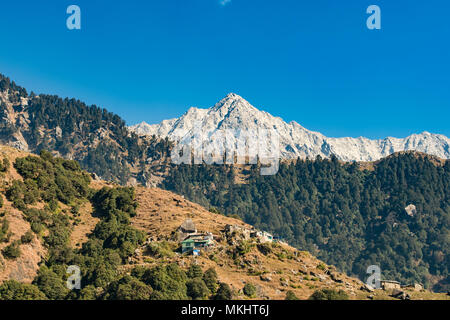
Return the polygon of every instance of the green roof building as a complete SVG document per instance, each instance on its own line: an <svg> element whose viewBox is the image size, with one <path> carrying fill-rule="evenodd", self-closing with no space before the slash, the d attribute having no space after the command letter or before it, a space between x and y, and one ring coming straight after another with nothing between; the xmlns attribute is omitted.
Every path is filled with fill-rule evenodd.
<svg viewBox="0 0 450 320"><path fill-rule="evenodd" d="M212 245L213 243L212 237L208 236L200 235L194 235L190 236L181 242L182 246L182 253L191 252L195 249L206 248Z"/></svg>

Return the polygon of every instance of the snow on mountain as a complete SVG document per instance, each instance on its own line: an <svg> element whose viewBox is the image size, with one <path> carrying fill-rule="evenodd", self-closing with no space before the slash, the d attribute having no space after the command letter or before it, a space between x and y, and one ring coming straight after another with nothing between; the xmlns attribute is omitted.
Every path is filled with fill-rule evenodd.
<svg viewBox="0 0 450 320"><path fill-rule="evenodd" d="M257 109L244 99L238 95L231 93L214 106L208 109L203 109L192 107L183 115L177 119L164 120L159 124L150 125L144 122L129 128L138 134L145 135L154 135L171 139L177 142L180 138L179 132L187 131L192 133L200 126L203 133L209 135L214 139L214 133L222 129L244 129L248 130L263 129L267 130L274 129L280 136L280 158L290 159L299 157L304 158L314 158L318 155L329 158L333 153L338 159L345 161L374 161L396 152L411 150L418 151L437 156L444 159L450 159L449 138L443 135L428 133L414 134L403 139L390 137L378 140L373 140L362 137L356 138L330 138L318 133L306 129L294 121L287 123L280 118L263 111Z"/></svg>

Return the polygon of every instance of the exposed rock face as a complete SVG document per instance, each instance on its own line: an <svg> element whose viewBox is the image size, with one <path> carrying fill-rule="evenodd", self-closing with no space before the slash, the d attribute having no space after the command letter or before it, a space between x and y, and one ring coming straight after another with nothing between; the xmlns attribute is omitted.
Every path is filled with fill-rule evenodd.
<svg viewBox="0 0 450 320"><path fill-rule="evenodd" d="M216 131L224 129L239 129L254 130L258 128L268 130L275 129L280 137L280 152L281 158L290 159L299 157L304 158L314 158L319 155L323 157L329 157L333 154L339 159L345 161L375 161L396 152L412 150L422 152L445 159L450 158L450 140L446 136L424 132L420 134L415 134L403 139L390 137L379 140L371 140L363 137L355 138L329 138L320 133L307 130L296 122L285 123L281 118L273 116L266 112L258 110L240 96L231 93L210 109L190 108L184 115L177 119L165 120L159 124L151 125L144 122L140 124L130 127L130 129L141 135L155 135L163 138L167 137L174 141L180 141L179 133L186 130L192 134L199 126L204 134L213 138Z"/></svg>

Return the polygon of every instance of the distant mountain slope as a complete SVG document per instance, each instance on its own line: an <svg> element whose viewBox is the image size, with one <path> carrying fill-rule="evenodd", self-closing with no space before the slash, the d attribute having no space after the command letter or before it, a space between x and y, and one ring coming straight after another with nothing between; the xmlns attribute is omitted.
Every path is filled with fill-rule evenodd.
<svg viewBox="0 0 450 320"><path fill-rule="evenodd" d="M319 155L323 157L330 157L333 153L339 160L348 161L374 161L396 152L411 150L423 152L446 159L450 158L450 140L447 136L425 132L419 134L415 134L403 139L389 137L381 140L371 140L363 137L357 138L329 138L320 133L307 130L296 122L285 123L281 118L273 116L266 112L258 110L243 98L235 94L231 93L210 109L191 108L179 118L164 121L160 124L150 125L144 122L129 128L139 134L154 135L161 137L169 137L172 141L177 141L179 132L186 130L191 134L196 127L200 126L203 133L211 134L214 139L214 131L222 129L275 129L280 137L280 153L282 158L289 159L300 157L305 158L314 158Z"/></svg>
<svg viewBox="0 0 450 320"><path fill-rule="evenodd" d="M43 149L49 150L56 154L66 158L79 161L84 169L94 172L104 179L133 184L137 182L146 184L151 175L149 167L152 162L165 158L169 148L169 141L148 137L139 137L128 130L123 120L118 116L96 106L88 106L78 100L72 99L62 99L57 96L28 94L26 90L18 86L8 78L0 75L0 143L12 146L25 151L36 153Z"/></svg>

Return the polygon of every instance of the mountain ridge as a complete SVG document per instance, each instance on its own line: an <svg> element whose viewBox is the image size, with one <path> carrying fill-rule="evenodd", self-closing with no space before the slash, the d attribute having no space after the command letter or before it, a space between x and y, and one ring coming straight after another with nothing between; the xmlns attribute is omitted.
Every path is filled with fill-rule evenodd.
<svg viewBox="0 0 450 320"><path fill-rule="evenodd" d="M444 135L436 134L425 131L419 134L413 134L405 138L387 137L383 139L369 139L361 136L356 138L350 137L335 138L327 137L319 132L308 130L295 121L285 122L282 118L271 115L267 112L258 110L242 97L234 93L230 93L209 109L204 109L193 107L189 108L180 118L165 120L159 124L151 125L145 122L129 127L131 131L141 135L157 136L163 138L167 138L176 141L180 140L179 133L187 131L192 134L194 129L200 125L201 131L214 137L215 132L222 129L275 129L280 137L280 157L286 159L298 158L314 158L319 155L327 158L334 154L341 161L375 161L387 156L396 152L412 150L426 153L445 159L450 159L450 139Z"/></svg>

